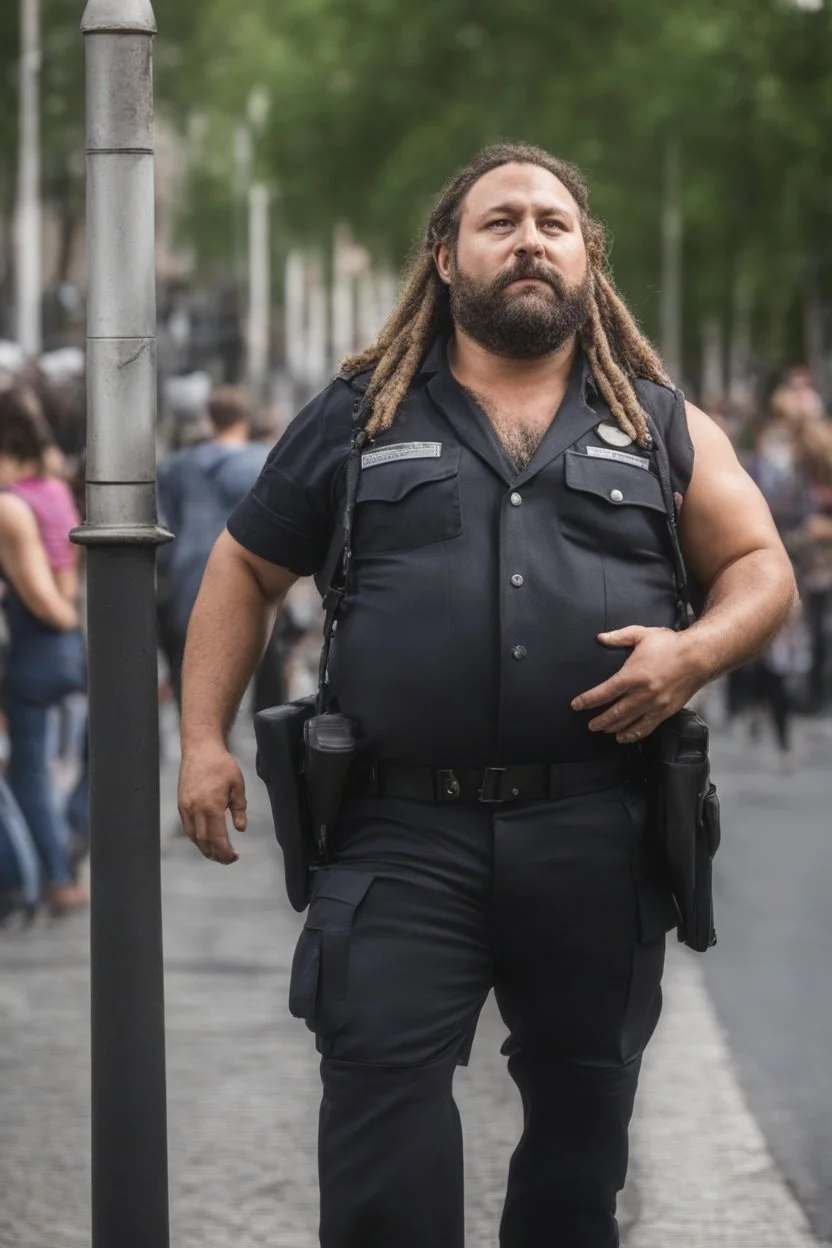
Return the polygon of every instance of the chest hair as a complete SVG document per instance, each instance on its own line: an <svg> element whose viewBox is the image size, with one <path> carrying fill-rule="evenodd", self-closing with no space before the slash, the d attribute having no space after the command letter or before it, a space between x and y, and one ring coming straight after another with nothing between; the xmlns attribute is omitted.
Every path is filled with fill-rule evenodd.
<svg viewBox="0 0 832 1248"><path fill-rule="evenodd" d="M522 470L531 460L551 423L554 409L548 401L530 409L526 407L520 410L496 403L469 389L471 396L487 416L502 446L518 470Z"/></svg>

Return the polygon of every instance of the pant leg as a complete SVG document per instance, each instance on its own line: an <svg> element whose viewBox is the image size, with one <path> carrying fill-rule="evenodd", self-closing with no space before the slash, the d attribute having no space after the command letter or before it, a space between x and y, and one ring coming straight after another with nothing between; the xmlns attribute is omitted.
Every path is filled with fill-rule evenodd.
<svg viewBox="0 0 832 1248"><path fill-rule="evenodd" d="M784 676L760 663L760 682L761 696L770 706L776 735L779 747L784 752L788 752L791 746L790 699Z"/></svg>
<svg viewBox="0 0 832 1248"><path fill-rule="evenodd" d="M804 610L810 637L811 655L811 665L808 682L810 709L820 710L825 703L826 689L826 672L828 652L826 619L829 605L830 592L821 590L807 592L804 597Z"/></svg>
<svg viewBox="0 0 832 1248"><path fill-rule="evenodd" d="M317 875L313 899L292 967L290 1008L316 1033L323 1087L319 1143L322 1248L462 1248L464 1241L461 1125L451 1089L455 1067L466 1059L479 1011L493 979L488 929L490 866L490 819L483 810L454 812L387 799L370 799L356 804L339 827L336 861Z"/></svg>
<svg viewBox="0 0 832 1248"><path fill-rule="evenodd" d="M40 889L38 860L33 841L19 806L4 779L0 775L0 893L16 894L20 902L27 907L34 907L37 903Z"/></svg>
<svg viewBox="0 0 832 1248"><path fill-rule="evenodd" d="M617 1195L626 1177L628 1128L637 1086L641 1055L660 1016L665 931L676 919L671 898L649 870L641 839L647 806L638 789L629 788L518 810L497 817L495 831L496 991L510 1035L504 1050L523 1101L525 1130L511 1163L500 1241L503 1248L616 1248L619 1242L615 1212Z"/></svg>
<svg viewBox="0 0 832 1248"><path fill-rule="evenodd" d="M47 881L52 884L61 885L71 882L72 876L68 851L68 831L57 802L48 754L48 708L25 700L10 691L7 698L7 714L11 747L8 772L8 783L25 819L39 856Z"/></svg>

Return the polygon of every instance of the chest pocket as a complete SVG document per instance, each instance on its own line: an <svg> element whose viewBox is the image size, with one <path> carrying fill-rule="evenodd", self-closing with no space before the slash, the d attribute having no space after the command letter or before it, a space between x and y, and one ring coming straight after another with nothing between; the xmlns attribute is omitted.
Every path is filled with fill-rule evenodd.
<svg viewBox="0 0 832 1248"><path fill-rule="evenodd" d="M461 447L443 446L441 456L430 459L397 460L362 468L358 491L354 530L355 556L360 559L364 554L411 549L456 537L463 531L459 485Z"/></svg>
<svg viewBox="0 0 832 1248"><path fill-rule="evenodd" d="M563 509L564 527L578 540L593 545L600 543L607 548L643 553L647 550L664 553L666 544L666 514L660 483L651 471L624 463L592 457L575 451L566 451L565 456L565 477L566 487Z"/></svg>

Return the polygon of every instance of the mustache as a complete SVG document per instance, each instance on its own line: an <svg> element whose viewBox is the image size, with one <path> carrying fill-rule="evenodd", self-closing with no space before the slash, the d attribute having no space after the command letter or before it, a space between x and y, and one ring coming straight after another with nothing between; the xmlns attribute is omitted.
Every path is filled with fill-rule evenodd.
<svg viewBox="0 0 832 1248"><path fill-rule="evenodd" d="M554 269L550 267L532 259L519 261L508 271L495 280L493 287L498 292L506 289L509 285L518 280L534 278L545 282L553 288L557 294L562 296L565 292L565 286L562 276Z"/></svg>

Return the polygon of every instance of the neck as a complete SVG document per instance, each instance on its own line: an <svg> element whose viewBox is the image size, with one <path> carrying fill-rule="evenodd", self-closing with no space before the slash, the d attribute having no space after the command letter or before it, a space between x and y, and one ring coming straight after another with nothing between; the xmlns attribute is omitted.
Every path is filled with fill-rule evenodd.
<svg viewBox="0 0 832 1248"><path fill-rule="evenodd" d="M213 441L218 444L225 445L238 445L247 443L249 440L249 431L247 426L243 425L235 425L223 431L214 433Z"/></svg>
<svg viewBox="0 0 832 1248"><path fill-rule="evenodd" d="M457 327L454 332L449 345L449 362L452 373L459 383L476 393L485 394L509 388L514 394L525 391L559 390L565 393L568 386L578 346L576 334L556 351L542 357L532 359L503 357L488 351Z"/></svg>
<svg viewBox="0 0 832 1248"><path fill-rule="evenodd" d="M36 460L16 464L10 475L9 485L14 485L21 481L32 478L36 478L42 476L42 467Z"/></svg>

